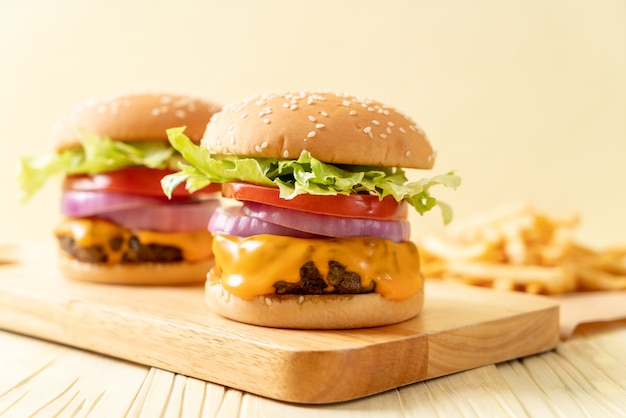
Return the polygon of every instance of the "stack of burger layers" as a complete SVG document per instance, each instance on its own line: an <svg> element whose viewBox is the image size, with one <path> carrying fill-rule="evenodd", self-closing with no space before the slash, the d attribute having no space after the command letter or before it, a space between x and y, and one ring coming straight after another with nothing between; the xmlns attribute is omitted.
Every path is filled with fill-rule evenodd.
<svg viewBox="0 0 626 418"><path fill-rule="evenodd" d="M175 95L125 95L91 101L76 108L55 131L60 140L55 158L24 159L21 178L24 191L32 194L50 174L64 174L63 213L65 218L56 229L62 270L70 279L139 284L170 284L204 281L207 304L217 314L240 322L280 328L329 329L368 327L400 322L418 315L423 308L424 288L416 246L410 239L409 209L422 214L437 206L448 223L452 209L429 194L432 186L458 187L460 180L453 172L409 182L403 168L432 169L435 154L427 137L413 120L381 102L348 94L302 91L266 93L218 108L212 102Z"/></svg>

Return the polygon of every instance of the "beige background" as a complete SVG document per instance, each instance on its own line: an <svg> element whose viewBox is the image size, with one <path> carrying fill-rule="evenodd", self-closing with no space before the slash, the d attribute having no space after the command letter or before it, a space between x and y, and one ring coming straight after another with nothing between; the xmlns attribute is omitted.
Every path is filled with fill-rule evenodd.
<svg viewBox="0 0 626 418"><path fill-rule="evenodd" d="M440 195L455 207L457 219L515 200L527 200L544 210L577 210L583 219L577 233L580 240L598 246L626 242L626 176L623 163L626 156L626 2L622 0L538 0L352 1L330 0L308 1L271 0L263 1L141 1L27 0L0 2L0 174L2 189L0 239L49 236L58 217L59 179L51 182L27 205L20 206L15 175L19 156L48 152L47 135L56 118L81 99L114 91L162 90L199 94L223 103L266 90L307 88L346 91L388 102L411 116L425 128L438 151L437 173L456 168L465 181L458 191ZM441 224L438 213L414 220L416 233Z"/></svg>

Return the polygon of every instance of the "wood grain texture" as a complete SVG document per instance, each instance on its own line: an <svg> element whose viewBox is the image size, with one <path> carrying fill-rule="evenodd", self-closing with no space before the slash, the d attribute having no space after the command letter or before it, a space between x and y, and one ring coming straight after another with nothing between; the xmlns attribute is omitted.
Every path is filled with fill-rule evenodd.
<svg viewBox="0 0 626 418"><path fill-rule="evenodd" d="M476 417L495 416L501 417L626 416L626 328L622 325L599 333L581 334L548 352L423 381L379 394L341 403L318 405L295 404L278 401L162 370L138 365L112 358L0 330L0 416L15 417L149 417L301 417L305 418L322 416L330 418L440 416ZM77 361L81 367L71 367Z"/></svg>
<svg viewBox="0 0 626 418"><path fill-rule="evenodd" d="M558 306L547 299L512 293L500 292L443 283L428 283L424 313L417 318L393 326L345 331L307 331L271 329L236 323L211 314L204 302L202 287L131 287L72 282L63 279L49 260L32 260L0 269L0 328L62 343L271 398L301 403L325 403L349 400L389 390L427 379L550 350L558 344ZM66 382L67 391L71 391L72 382ZM188 384L177 383L177 391Z"/></svg>

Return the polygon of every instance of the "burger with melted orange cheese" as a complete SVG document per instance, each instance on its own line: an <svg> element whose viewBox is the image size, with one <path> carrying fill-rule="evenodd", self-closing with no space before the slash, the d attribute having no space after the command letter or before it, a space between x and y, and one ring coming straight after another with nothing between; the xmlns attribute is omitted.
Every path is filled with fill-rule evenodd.
<svg viewBox="0 0 626 418"><path fill-rule="evenodd" d="M61 211L64 218L55 229L60 252L60 267L65 276L72 279L97 282L129 284L173 284L203 281L213 262L211 247L212 236L207 229L208 220L219 203L216 184L190 194L182 187L173 191L169 201L163 194L160 184L162 176L173 173L181 157L169 144L166 129L184 124L192 141L199 142L210 118L220 107L203 99L177 94L155 93L134 94L117 94L89 99L77 105L55 125L51 136L56 150L49 155L23 158L19 180L26 200L52 176L62 175L64 179L61 200Z"/></svg>
<svg viewBox="0 0 626 418"><path fill-rule="evenodd" d="M452 172L431 178L408 181L403 168L430 169L434 162L434 152L423 131L410 118L377 101L346 94L302 91L264 94L226 106L212 118L199 147L188 139L182 129L168 129L170 141L186 160L179 172L166 176L161 183L167 195L184 181L191 192L212 183L222 183L222 196L236 200L238 204L218 209L210 219L209 230L214 234L213 247L215 263L206 280L206 297L210 308L220 315L237 321L270 327L312 329L334 329L366 327L396 323L419 315L423 305L423 282L416 245L410 240L409 207L423 213L439 205L447 223L451 216L450 208L430 195L430 187L437 185L456 188L461 180Z"/></svg>

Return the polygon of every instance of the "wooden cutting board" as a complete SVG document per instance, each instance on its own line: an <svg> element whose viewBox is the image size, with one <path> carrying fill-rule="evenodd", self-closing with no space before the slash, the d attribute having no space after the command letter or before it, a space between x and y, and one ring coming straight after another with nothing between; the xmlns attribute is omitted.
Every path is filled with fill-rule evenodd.
<svg viewBox="0 0 626 418"><path fill-rule="evenodd" d="M327 403L354 399L431 378L553 349L559 341L558 304L546 298L437 282L427 282L424 312L417 318L392 326L344 331L308 331L271 329L232 322L212 314L205 305L202 286L170 287L129 287L73 282L63 279L56 269L53 246L46 247L18 263L0 265L0 328L167 370L275 399L300 403Z"/></svg>

